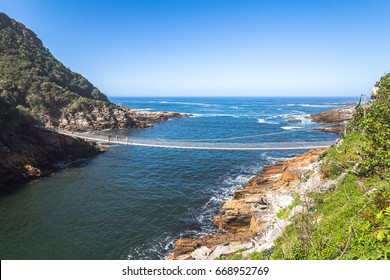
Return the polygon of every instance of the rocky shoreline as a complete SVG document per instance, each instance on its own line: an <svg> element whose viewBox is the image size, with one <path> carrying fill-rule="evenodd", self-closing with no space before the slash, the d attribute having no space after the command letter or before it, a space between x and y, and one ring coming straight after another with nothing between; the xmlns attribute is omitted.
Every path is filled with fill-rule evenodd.
<svg viewBox="0 0 390 280"><path fill-rule="evenodd" d="M25 182L50 175L54 171L60 169L59 162L70 162L80 158L85 158L93 156L105 150L94 145L96 144L46 130L31 127L25 129L21 135L18 131L6 132L0 132L0 194L7 193L13 190Z"/></svg>
<svg viewBox="0 0 390 280"><path fill-rule="evenodd" d="M304 181L308 174L315 172L318 160L324 149L316 149L305 153L293 159L283 162L279 161L272 165L264 167L262 172L248 181L243 188L235 191L233 199L225 202L219 214L214 217L214 224L225 232L219 234L207 235L199 239L184 238L176 241L173 254L168 255L166 259L185 260L200 260L213 259L230 255L239 250L244 249L247 254L253 252L272 248L273 242L281 233L284 228L289 224L288 220L278 219L277 213L292 203L295 195L303 196L309 186ZM311 177L310 188L320 188L320 174ZM303 210L301 206L295 206L291 211L291 215Z"/></svg>
<svg viewBox="0 0 390 280"><path fill-rule="evenodd" d="M315 149L307 152L291 160L283 162L279 161L274 164L264 167L261 173L255 176L246 183L243 188L235 191L233 199L223 203L220 213L214 217L213 224L224 231L220 234L208 235L198 239L185 238L175 241L174 252L166 257L167 259L180 260L210 260L222 257L228 257L238 250L243 250L242 257L247 258L250 253L272 249L274 240L281 235L285 227L290 224L288 219L297 213L306 211L302 205L296 205L292 207L295 197L305 201L305 193L313 191L323 191L333 186L334 182L322 180L322 174L319 168L319 157L326 149ZM350 106L342 108L330 110L310 115L311 120L328 126L317 130L332 133L339 133L353 117L355 106ZM289 207L289 217L282 219L278 218L278 212ZM294 119L288 122L300 122Z"/></svg>
<svg viewBox="0 0 390 280"><path fill-rule="evenodd" d="M349 121L353 119L353 115L355 111L355 106L349 106L342 108L329 110L315 114L311 114L310 117L313 122L315 122L327 125L329 127L323 127L316 129L324 132L335 133L340 133L345 126Z"/></svg>

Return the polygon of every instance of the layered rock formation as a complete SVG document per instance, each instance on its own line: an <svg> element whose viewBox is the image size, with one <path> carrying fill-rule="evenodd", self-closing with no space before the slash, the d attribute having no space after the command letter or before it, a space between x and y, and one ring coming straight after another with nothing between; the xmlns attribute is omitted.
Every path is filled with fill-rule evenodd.
<svg viewBox="0 0 390 280"><path fill-rule="evenodd" d="M217 257L228 255L240 249L251 249L273 241L287 224L287 222L276 218L276 212L292 203L295 190L306 173L310 172L313 168L323 150L317 149L308 152L294 159L284 162L278 162L272 165L265 167L261 173L247 182L243 188L236 191L232 200L225 202L223 205L220 213L214 217L214 224L225 231L224 233L215 235L208 235L199 239L181 239L175 242L175 246L174 253L167 258L170 259L213 259ZM303 210L297 208L292 211L299 211Z"/></svg>
<svg viewBox="0 0 390 280"><path fill-rule="evenodd" d="M340 133L343 128L344 128L348 121L352 120L355 110L355 106L351 106L338 109L334 109L321 112L317 114L311 114L310 117L312 121L327 125L332 126L318 129L325 132L336 133Z"/></svg>
<svg viewBox="0 0 390 280"><path fill-rule="evenodd" d="M91 130L89 129L98 130L113 129L136 128L145 128L150 127L155 123L161 122L173 118L179 118L188 117L191 115L171 112L145 112L133 110L117 105L100 102L92 105L88 109L83 111L71 109L65 109L59 120L57 121L52 118L43 118L47 126L52 126L67 130Z"/></svg>

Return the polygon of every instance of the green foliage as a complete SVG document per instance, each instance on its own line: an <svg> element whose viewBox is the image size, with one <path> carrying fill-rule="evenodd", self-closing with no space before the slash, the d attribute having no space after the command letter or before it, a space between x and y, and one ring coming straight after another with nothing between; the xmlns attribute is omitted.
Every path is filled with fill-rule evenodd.
<svg viewBox="0 0 390 280"><path fill-rule="evenodd" d="M99 101L103 101L108 102L108 98L82 76L70 70L52 56L35 34L23 25L10 19L4 14L0 12L0 96L8 103L16 107L20 104L24 108L30 111L36 116L40 116L40 114L48 114L54 117L60 116L63 108L76 108L73 103L78 102L80 98L88 99L92 102Z"/></svg>
<svg viewBox="0 0 390 280"><path fill-rule="evenodd" d="M269 259L269 254L268 256L266 251L262 251L260 252L254 252L249 255L249 260L265 260Z"/></svg>
<svg viewBox="0 0 390 280"><path fill-rule="evenodd" d="M337 146L333 146L328 149L325 156L322 159L321 171L326 178L334 178L338 176L343 172L350 170L357 164L361 162L362 158L361 154L364 143L362 140L362 135L354 132L350 132L348 136L344 140L342 145L338 147Z"/></svg>
<svg viewBox="0 0 390 280"><path fill-rule="evenodd" d="M345 137L341 145L331 147L321 157L321 171L325 178L338 179L338 185L333 189L325 193L313 193L309 195L313 202L312 211L297 215L289 220L292 222L275 242L275 247L272 253L268 255L263 252L253 254L251 257L257 259L389 259L390 255L390 73L381 78L377 85L380 89L369 107L357 106L354 118L347 127ZM288 209L284 209L277 214L279 218L286 218L289 213Z"/></svg>
<svg viewBox="0 0 390 280"><path fill-rule="evenodd" d="M31 119L30 111L19 105L18 108L15 108L7 102L0 96L0 133L3 132L3 133L9 130L9 128L13 128L15 130L23 130L32 125L36 123L32 117Z"/></svg>
<svg viewBox="0 0 390 280"><path fill-rule="evenodd" d="M384 178L389 177L390 171L390 89L390 73L381 78L378 84L379 89L375 98L370 107L366 108L366 113L364 117L364 108L359 107L354 117L354 121L349 125L349 130L361 134L362 150L361 172L367 176L370 175L378 175Z"/></svg>
<svg viewBox="0 0 390 280"><path fill-rule="evenodd" d="M268 258L273 259L388 259L390 255L390 185L383 181L378 177L364 180L353 174L348 174L335 190L325 193L314 193L310 195L315 203L316 211L297 215L292 219L292 223L276 241L274 251ZM370 185L382 186L370 192ZM262 259L267 256L263 254L255 257Z"/></svg>
<svg viewBox="0 0 390 280"><path fill-rule="evenodd" d="M290 213L290 211L288 209L284 208L280 210L276 213L278 219L283 220L287 219L289 217Z"/></svg>
<svg viewBox="0 0 390 280"><path fill-rule="evenodd" d="M323 177L331 179L337 179L335 188L324 193L318 193L314 192L308 195L312 202L309 210L289 218L293 207L302 203L297 199L289 206L276 213L279 219L290 219L291 223L274 243L274 249L269 252L264 251L250 254L248 259L294 259L357 259L386 260L390 258L390 73L381 78L377 85L379 89L375 100L368 107L358 106L354 118L349 124L346 130L346 134L341 145L331 147L320 157L321 163L320 167ZM308 173L303 176L304 182L312 174ZM240 258L237 254L234 258Z"/></svg>

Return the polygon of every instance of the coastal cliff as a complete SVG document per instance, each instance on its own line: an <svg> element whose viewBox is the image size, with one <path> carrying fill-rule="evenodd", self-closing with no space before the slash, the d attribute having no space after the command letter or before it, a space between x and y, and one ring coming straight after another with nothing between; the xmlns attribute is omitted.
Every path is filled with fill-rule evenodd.
<svg viewBox="0 0 390 280"><path fill-rule="evenodd" d="M379 259L389 259L390 253L390 149L390 74L386 74L377 84L372 99L367 106L360 104L353 110L338 110L317 115L317 120L325 119L337 126L353 113L348 123L343 123L345 129L344 138L337 141L335 145L325 150L313 150L286 162L277 162L270 166L266 166L261 173L250 180L239 190L235 192L232 200L227 201L222 205L220 213L214 217L214 224L224 231L220 234L207 235L199 239L184 238L176 241L173 254L167 255L167 259L192 260L221 259ZM334 118L335 113L341 117Z"/></svg>

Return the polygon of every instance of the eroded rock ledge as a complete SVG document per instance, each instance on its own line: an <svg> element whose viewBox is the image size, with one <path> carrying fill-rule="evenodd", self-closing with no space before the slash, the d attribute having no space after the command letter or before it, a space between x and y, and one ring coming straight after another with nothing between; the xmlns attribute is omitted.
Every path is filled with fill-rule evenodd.
<svg viewBox="0 0 390 280"><path fill-rule="evenodd" d="M329 110L315 114L311 114L310 117L312 121L330 126L330 127L319 128L318 130L331 133L340 133L341 131L349 121L353 119L353 115L355 111L355 106L350 106L342 108Z"/></svg>
<svg viewBox="0 0 390 280"><path fill-rule="evenodd" d="M222 256L226 256L240 249L246 249L253 250L261 246L269 246L288 223L289 222L276 219L276 212L292 203L292 193L295 193L294 189L301 183L301 179L304 175L313 170L313 166L317 161L324 149L316 149L308 152L291 160L284 162L277 162L272 165L264 167L263 171L258 175L249 180L242 189L237 190L234 194L233 199L224 203L220 213L214 217L214 224L225 231L223 234L208 235L198 239L192 239L188 238L176 240L174 252L166 258L170 259L186 260L199 259L212 259ZM300 209L293 209L293 212Z"/></svg>

